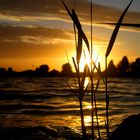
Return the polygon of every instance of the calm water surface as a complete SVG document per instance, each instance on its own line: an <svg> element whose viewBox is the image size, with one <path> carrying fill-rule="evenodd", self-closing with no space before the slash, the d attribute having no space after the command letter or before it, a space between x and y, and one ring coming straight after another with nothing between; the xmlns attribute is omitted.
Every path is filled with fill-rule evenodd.
<svg viewBox="0 0 140 140"><path fill-rule="evenodd" d="M40 125L45 126L51 125L54 126L67 126L79 132L80 130L79 104L77 99L73 92L69 88L65 82L64 79L60 78L10 78L8 79L0 79L0 126L5 127L10 127L17 126L21 127L26 126L36 126ZM140 112L140 79L127 79L111 78L108 83L109 89L108 89L110 96L110 108L109 110L110 128L112 132L120 122L129 115L136 114ZM104 135L105 129L104 130L105 118L105 97L104 86L101 81L98 91L97 95L97 102L100 128L102 132L102 135ZM84 98L84 104L85 121L89 134L90 132L91 121L90 114L91 110L90 101L90 94L91 93L87 92ZM74 90L75 88L72 78L66 78L65 80L71 85Z"/></svg>

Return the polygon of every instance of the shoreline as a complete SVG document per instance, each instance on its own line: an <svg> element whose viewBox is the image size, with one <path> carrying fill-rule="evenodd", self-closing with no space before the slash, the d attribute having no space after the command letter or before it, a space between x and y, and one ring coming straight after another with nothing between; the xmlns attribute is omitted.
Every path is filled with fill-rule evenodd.
<svg viewBox="0 0 140 140"><path fill-rule="evenodd" d="M45 127L43 126L38 126L34 127L6 127L4 128L0 127L0 140L55 140L75 140L82 139L82 138L81 134L75 132L69 128L68 127L52 126L54 127L50 126Z"/></svg>
<svg viewBox="0 0 140 140"><path fill-rule="evenodd" d="M34 127L0 127L0 139L3 140L82 140L82 136L81 134L76 132L70 128L69 127L61 126L36 126ZM121 124L119 124L117 128L112 132L109 140L133 140L140 139L140 134L139 136L140 130L140 114L135 114L137 115L132 115L123 120Z"/></svg>

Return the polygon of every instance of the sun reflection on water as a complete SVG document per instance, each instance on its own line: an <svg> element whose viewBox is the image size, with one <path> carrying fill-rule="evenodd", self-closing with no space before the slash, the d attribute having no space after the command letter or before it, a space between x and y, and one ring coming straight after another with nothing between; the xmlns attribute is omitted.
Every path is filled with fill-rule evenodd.
<svg viewBox="0 0 140 140"><path fill-rule="evenodd" d="M105 131L105 126L104 128L105 124L105 119L106 121L105 115L102 114L105 114L105 110L102 109L105 108L105 104L102 102L97 102L97 107L98 111L97 109L98 113L97 111L97 117L94 111L94 114L93 118L95 129L96 130L97 130L97 120L99 125L100 130L104 135ZM87 112L89 113L84 116L85 125L88 129L86 130L90 133L91 133L91 129L90 129L92 124L91 121L92 123L91 115L91 111L92 107L90 102L84 102L84 110L86 113L88 109L89 111ZM96 133L96 131L94 132Z"/></svg>
<svg viewBox="0 0 140 140"><path fill-rule="evenodd" d="M86 88L88 85L90 81L89 77L87 77L85 78L84 87Z"/></svg>
<svg viewBox="0 0 140 140"><path fill-rule="evenodd" d="M104 117L100 116L98 116L98 120L96 116L94 116L94 123L97 123L97 119L100 127L101 126L105 123L104 119L105 121ZM85 116L84 121L85 121L85 125L88 126L92 125L91 124L91 116Z"/></svg>

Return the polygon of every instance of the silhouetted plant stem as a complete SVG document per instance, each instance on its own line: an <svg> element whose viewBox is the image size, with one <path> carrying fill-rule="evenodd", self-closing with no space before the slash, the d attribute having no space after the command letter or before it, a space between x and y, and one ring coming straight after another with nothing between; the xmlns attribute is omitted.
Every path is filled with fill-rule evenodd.
<svg viewBox="0 0 140 140"><path fill-rule="evenodd" d="M91 19L91 58L92 60L93 52L93 40L92 42L93 36L93 30L92 32L93 28L92 23L93 25L92 20L92 4L93 4L92 0L91 1L90 11ZM91 68L91 70L92 70L92 69Z"/></svg>
<svg viewBox="0 0 140 140"><path fill-rule="evenodd" d="M96 124L97 122L97 128L99 140L101 140L100 131L98 117L97 103L96 96L97 89L99 84L100 78L99 79L96 86L96 89L94 90L93 75L93 71L92 71L90 79L91 81L91 104L92 108L91 112L92 122L92 139L94 140L95 136L94 135L95 130L94 125L94 113L95 111L96 120L97 118ZM93 104L94 102L94 106Z"/></svg>
<svg viewBox="0 0 140 140"><path fill-rule="evenodd" d="M87 138L86 127L85 126L84 119L84 115L83 108L82 99L79 98L80 107L80 111L81 121L81 126L83 139L86 140Z"/></svg>
<svg viewBox="0 0 140 140"><path fill-rule="evenodd" d="M94 88L92 76L92 73L91 75L91 121L92 125L91 123L92 129L91 128L92 134L92 140L94 140L94 108L93 104L94 98L93 99L94 95L93 96L94 92L93 94L94 91L93 90Z"/></svg>
<svg viewBox="0 0 140 140"><path fill-rule="evenodd" d="M109 103L109 97L107 89L107 81L108 83L107 78L107 59L112 49L118 33L122 22L125 15L133 1L133 0L130 1L130 2L121 15L117 23L110 39L107 50L105 56L105 61L106 75L106 85L105 83L106 87L105 85L106 89L106 122L107 136L109 139L109 119L108 115Z"/></svg>
<svg viewBox="0 0 140 140"><path fill-rule="evenodd" d="M95 110L95 114L97 121L97 126L99 139L101 139L100 136L99 124L98 119L97 107L96 102L96 97L94 89L93 76L93 71L94 73L92 62L91 65L91 73L90 77L91 83L91 108L92 106L91 111L91 121L92 125L91 128L92 126L91 132L92 130L92 140L94 140L95 139L94 132L95 131L94 126L94 112ZM93 54L93 40L92 42L93 38L93 25L92 27L93 21L92 23L93 17L92 19L93 15L92 13L93 11L93 0L91 0L90 5L90 9L91 23L91 53L90 51L91 55L90 53L91 57L91 61L92 60ZM95 106L94 108L93 104L94 102Z"/></svg>
<svg viewBox="0 0 140 140"><path fill-rule="evenodd" d="M85 126L84 117L83 106L82 101L83 103L83 96L82 98L83 94L83 89L81 89L80 75L80 70L79 65L78 63L78 67L77 76L78 80L79 92L78 90L79 94L78 92L79 98L80 110L81 124L82 135L84 140L88 139L87 138L86 127Z"/></svg>
<svg viewBox="0 0 140 140"><path fill-rule="evenodd" d="M98 111L97 111L96 101L95 101L95 114L96 114L96 119L97 119L97 130L98 130L98 137L99 137L99 140L101 140L101 135L100 135L100 127L99 128ZM96 99L95 99L96 100Z"/></svg>
<svg viewBox="0 0 140 140"><path fill-rule="evenodd" d="M108 114L109 106L109 100L108 89L107 91L108 85L107 84L108 80L107 77L108 79L107 66L107 57L105 57L105 65L106 71L105 69L106 73L105 71L106 75L105 73L105 79L106 83L105 81L105 86L106 100L106 125L107 137L109 140L109 112Z"/></svg>
<svg viewBox="0 0 140 140"><path fill-rule="evenodd" d="M94 140L94 113L93 100L94 102L93 95L94 94L93 91L94 93L93 89L94 91L93 78L92 64L92 62L90 66L91 68L91 72L90 76L91 84L91 129L92 133L91 131L92 136L92 140ZM90 48L91 52L90 50L91 55L90 53L91 57L91 61L92 60L93 52L93 45L92 38L93 38L92 34L93 36L92 31L92 0L91 1L90 5L90 9L91 23L91 50Z"/></svg>
<svg viewBox="0 0 140 140"><path fill-rule="evenodd" d="M96 91L98 90L95 90L94 93L94 97L95 109L95 113L97 121L97 128L99 140L101 140L100 130L99 126L98 113L97 107L96 96ZM97 82L97 84L98 84L98 83ZM97 86L97 88L98 88L98 87Z"/></svg>

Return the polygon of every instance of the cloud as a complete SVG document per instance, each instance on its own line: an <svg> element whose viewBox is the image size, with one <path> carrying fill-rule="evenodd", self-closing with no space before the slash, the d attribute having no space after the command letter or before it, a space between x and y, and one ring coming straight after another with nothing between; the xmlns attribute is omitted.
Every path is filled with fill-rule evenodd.
<svg viewBox="0 0 140 140"><path fill-rule="evenodd" d="M45 37L48 38L55 38L68 39L72 39L72 32L67 31L62 29L46 28L42 27L24 27L8 26L0 26L0 35L1 41L5 39L7 40L10 39L10 40L14 39L18 39L23 36L32 36L37 37L41 36L45 38Z"/></svg>
<svg viewBox="0 0 140 140"><path fill-rule="evenodd" d="M60 8L61 10L62 5L60 1L61 0L50 0L52 1L48 0L19 0L21 1L17 0L1 0L0 3L0 11L4 13L4 14L11 15L24 16L22 15L36 16L46 14L55 13L59 12Z"/></svg>
<svg viewBox="0 0 140 140"><path fill-rule="evenodd" d="M62 53L67 45L72 46L71 43L74 39L73 32L66 30L69 29L70 24L64 29L64 24L68 24L70 22L70 18L67 14L60 0L0 0L0 51L0 58L25 58L36 57L51 56L55 56L57 51L57 56L61 56ZM110 7L94 3L93 8L93 19L95 23L111 22L115 23L118 19L122 12L120 9ZM77 14L81 22L87 26L90 24L89 8L89 4L88 0L80 0L80 1L75 8ZM140 13L129 11L125 17L124 22L133 23L140 23ZM66 0L67 7L74 8L73 4L71 4ZM108 26L102 25L106 28Z"/></svg>
<svg viewBox="0 0 140 140"><path fill-rule="evenodd" d="M59 20L70 20L70 19L65 10L63 4L62 6L61 0L15 0L1 0L0 3L0 11L1 15L5 16L5 17L13 19L25 20L27 21L32 20L36 21L42 19L47 21L48 20L51 18ZM116 22L122 11L119 9L106 6L94 3L93 8L93 18L94 22ZM75 8L76 11L80 19L83 23L89 24L90 23L90 19L89 12L90 14L89 6L90 6L88 0L80 0L80 1ZM138 23L140 22L139 18L140 14L140 13L134 12L129 12L125 18L125 21L131 23L129 22ZM69 8L73 8L74 7L73 0L72 2L68 2L68 0L65 0L65 1Z"/></svg>
<svg viewBox="0 0 140 140"><path fill-rule="evenodd" d="M44 16L42 17L46 16L46 19L52 16L53 17L67 18L65 10L61 2L61 0L11 0L1 0L0 3L0 12L8 16L16 16L19 18L25 17L28 16L35 17ZM97 21L112 21L116 20L120 13L121 13L120 9L109 7L94 3L93 6L94 20ZM75 8L77 12L81 19L81 20L88 21L89 21L90 17L89 16L89 2L86 0L82 0L80 1L80 5L79 7L77 2L77 6ZM127 19L134 19L137 21L139 20L136 18L140 17L140 13L132 12L130 12ZM73 8L72 4L66 0L65 1L69 8Z"/></svg>
<svg viewBox="0 0 140 140"><path fill-rule="evenodd" d="M56 54L56 49L59 57L63 53L61 52L65 50L65 46L66 46L72 42L73 42L73 33L70 32L65 30L59 29L55 29L39 27L22 27L4 26L0 26L0 51L0 58L31 58L49 56L55 56Z"/></svg>

